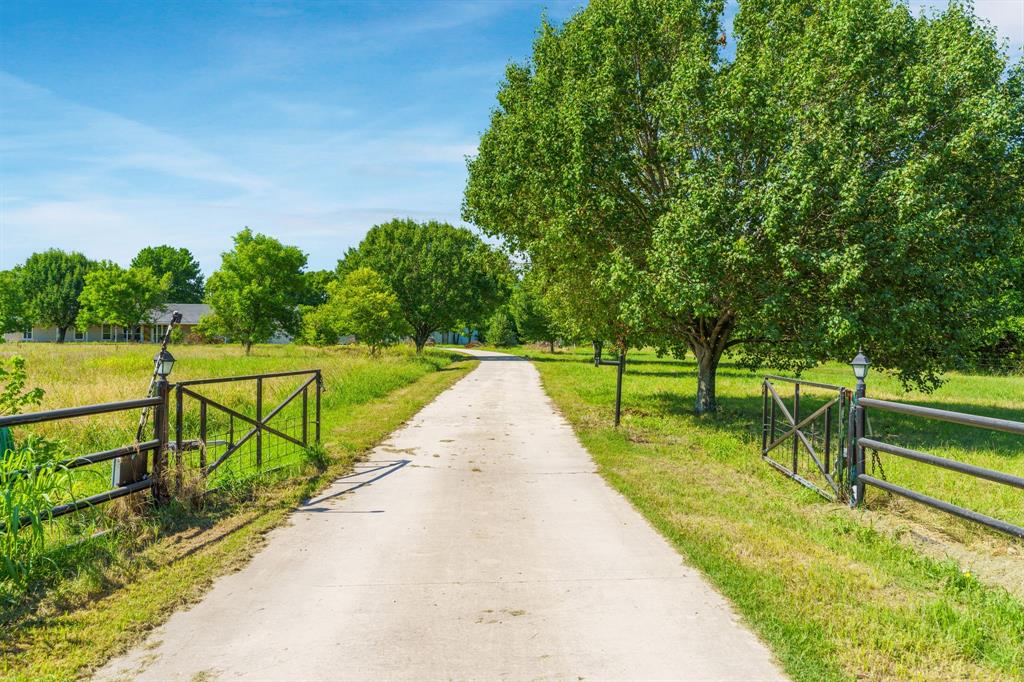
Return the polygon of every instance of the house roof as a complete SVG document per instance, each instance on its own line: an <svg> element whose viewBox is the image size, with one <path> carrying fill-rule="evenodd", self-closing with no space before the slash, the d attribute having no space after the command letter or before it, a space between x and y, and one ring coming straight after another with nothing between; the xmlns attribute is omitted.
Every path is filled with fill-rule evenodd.
<svg viewBox="0 0 1024 682"><path fill-rule="evenodd" d="M174 311L180 312L182 315L181 325L196 325L201 317L210 313L211 309L209 305L200 303L168 303L163 310L154 317L154 324L169 324Z"/></svg>

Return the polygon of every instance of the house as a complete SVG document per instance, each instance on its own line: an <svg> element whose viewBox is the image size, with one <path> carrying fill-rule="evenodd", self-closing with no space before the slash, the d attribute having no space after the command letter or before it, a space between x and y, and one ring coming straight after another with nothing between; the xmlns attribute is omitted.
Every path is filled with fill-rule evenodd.
<svg viewBox="0 0 1024 682"><path fill-rule="evenodd" d="M201 317L211 312L210 306L206 304L182 303L169 303L164 310L155 311L152 324L146 324L130 329L113 325L94 325L82 330L72 328L68 330L65 338L65 342L93 342L97 341L116 342L135 341L159 343L162 339L174 311L182 312L182 320L179 326L186 335L197 325ZM40 342L57 342L58 331L56 327L35 326L23 332L3 335L6 341Z"/></svg>

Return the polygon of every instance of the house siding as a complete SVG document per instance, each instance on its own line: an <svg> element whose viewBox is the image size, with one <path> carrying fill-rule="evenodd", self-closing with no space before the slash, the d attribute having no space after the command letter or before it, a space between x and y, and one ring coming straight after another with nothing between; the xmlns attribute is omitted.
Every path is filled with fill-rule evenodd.
<svg viewBox="0 0 1024 682"><path fill-rule="evenodd" d="M4 340L8 342L22 342L26 343L43 342L57 342L58 331L56 327L33 327L31 340L23 339L23 332L8 333L3 335ZM76 340L74 328L69 328L65 337L65 343L115 342L115 339L103 339L103 330L101 326L90 326L86 331L84 339ZM141 325L142 343L158 343L163 339L154 337L154 325ZM126 342L124 335L124 329L116 327L116 342ZM196 325L179 325L185 334L189 333ZM160 328L165 325L155 325Z"/></svg>

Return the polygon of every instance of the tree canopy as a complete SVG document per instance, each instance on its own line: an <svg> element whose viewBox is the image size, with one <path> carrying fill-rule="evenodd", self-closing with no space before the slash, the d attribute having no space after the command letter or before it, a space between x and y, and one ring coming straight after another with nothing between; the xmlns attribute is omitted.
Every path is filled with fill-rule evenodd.
<svg viewBox="0 0 1024 682"><path fill-rule="evenodd" d="M491 248L469 230L437 222L418 223L410 219L397 219L374 226L356 249L350 249L338 265L337 271L340 278L361 267L368 267L380 274L395 294L418 351L422 349L431 332L453 328L457 323L473 320L483 320L505 295L509 270L507 258Z"/></svg>
<svg viewBox="0 0 1024 682"><path fill-rule="evenodd" d="M90 325L112 324L130 330L136 326L151 322L167 301L168 294L172 281L172 273L166 273L160 278L149 267L132 267L127 270L111 262L103 262L86 275L84 288L79 298L81 307L77 319L77 328L84 329Z"/></svg>
<svg viewBox="0 0 1024 682"><path fill-rule="evenodd" d="M337 279L335 272L330 270L306 271L303 276L305 283L305 293L303 297L303 304L309 306L319 306L326 302L328 298L328 286Z"/></svg>
<svg viewBox="0 0 1024 682"><path fill-rule="evenodd" d="M24 296L26 323L57 326L58 332L57 343L63 342L68 328L74 325L80 308L79 297L85 285L85 276L95 265L79 252L66 252L56 248L30 256L20 268L19 282Z"/></svg>
<svg viewBox="0 0 1024 682"><path fill-rule="evenodd" d="M595 0L558 30L544 23L528 64L509 66L492 120L469 167L464 217L528 256L552 280L589 281L591 291L608 291L618 306L615 323L676 356L691 352L698 360L697 412L715 410L715 376L722 354L731 348L742 362L800 369L825 359L851 357L861 345L877 367L896 371L905 382L927 388L970 347L998 313L995 292L1004 277L1008 244L1022 221L1020 69L1011 70L990 29L957 3L938 15L917 17L895 0L743 0L734 22L735 58L725 60L720 42L722 3L709 1Z"/></svg>
<svg viewBox="0 0 1024 682"><path fill-rule="evenodd" d="M20 283L18 270L0 271L0 334L24 330L27 325L25 310L24 294Z"/></svg>
<svg viewBox="0 0 1024 682"><path fill-rule="evenodd" d="M174 303L199 303L203 301L204 287L204 279L198 263L191 252L186 248L177 248L166 245L144 247L131 261L131 268L149 268L158 279L168 274L171 276L170 283L167 293L168 301Z"/></svg>
<svg viewBox="0 0 1024 682"><path fill-rule="evenodd" d="M329 295L327 305L336 317L339 335L354 335L359 342L368 345L373 355L382 347L394 343L408 330L397 296L378 272L366 267L361 267L350 272L340 281L332 282L328 288Z"/></svg>
<svg viewBox="0 0 1024 682"><path fill-rule="evenodd" d="M253 233L248 227L234 236L234 249L222 254L221 268L210 277L206 287L206 300L212 307L214 317L203 326L206 331L218 333L244 345L248 355L253 344L267 342L278 330L293 334L297 332L300 323L299 306L306 291L303 270L307 262L307 256L297 247L284 245L272 237Z"/></svg>

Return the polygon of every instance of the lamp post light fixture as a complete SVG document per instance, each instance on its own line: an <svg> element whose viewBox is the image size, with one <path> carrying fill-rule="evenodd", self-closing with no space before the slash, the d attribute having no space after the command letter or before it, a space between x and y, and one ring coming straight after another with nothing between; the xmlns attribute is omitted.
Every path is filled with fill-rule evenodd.
<svg viewBox="0 0 1024 682"><path fill-rule="evenodd" d="M155 372L162 380L166 380L167 376L169 376L175 363L175 359L171 353L163 348L154 358L155 368Z"/></svg>
<svg viewBox="0 0 1024 682"><path fill-rule="evenodd" d="M870 363L867 357L863 353L863 351L859 351L856 357L851 362L854 374L859 383L863 382L867 375Z"/></svg>

